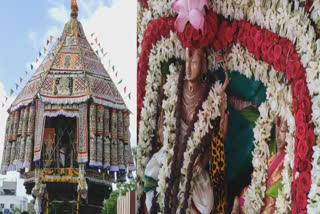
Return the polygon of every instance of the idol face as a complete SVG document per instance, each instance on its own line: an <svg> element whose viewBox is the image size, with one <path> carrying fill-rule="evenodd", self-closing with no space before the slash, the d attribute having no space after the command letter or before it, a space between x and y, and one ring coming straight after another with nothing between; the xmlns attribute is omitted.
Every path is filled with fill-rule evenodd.
<svg viewBox="0 0 320 214"><path fill-rule="evenodd" d="M195 81L199 79L201 73L202 61L204 51L201 49L192 50L188 48L186 50L186 80L191 81Z"/></svg>
<svg viewBox="0 0 320 214"><path fill-rule="evenodd" d="M286 133L288 132L288 128L287 121L279 117L277 117L276 130L276 140L278 151L284 149L286 144Z"/></svg>

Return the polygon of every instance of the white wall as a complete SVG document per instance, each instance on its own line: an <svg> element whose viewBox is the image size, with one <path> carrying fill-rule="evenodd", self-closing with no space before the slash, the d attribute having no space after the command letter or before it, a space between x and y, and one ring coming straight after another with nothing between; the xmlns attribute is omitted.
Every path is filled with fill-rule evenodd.
<svg viewBox="0 0 320 214"><path fill-rule="evenodd" d="M4 212L4 209L9 209L10 211L10 204L14 204L15 209L16 208L18 208L22 211L20 212L27 211L27 209L28 201L26 197L16 196L14 196L0 195L0 211ZM4 204L4 208L2 208L2 204Z"/></svg>

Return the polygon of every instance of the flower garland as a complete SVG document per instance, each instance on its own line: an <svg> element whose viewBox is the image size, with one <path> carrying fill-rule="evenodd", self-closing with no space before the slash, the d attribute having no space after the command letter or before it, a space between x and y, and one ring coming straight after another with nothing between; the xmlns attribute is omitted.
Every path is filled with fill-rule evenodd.
<svg viewBox="0 0 320 214"><path fill-rule="evenodd" d="M276 63L272 64L276 70L285 72L289 80L296 79L290 82L293 88L292 93L295 99L293 99L295 117L299 132L297 132L301 139L296 138L296 149L300 148L296 155L294 167L294 172L295 178L292 195L296 196L293 205L293 212L297 211L297 204L300 211L305 211L304 207L306 199L305 195L308 191L307 188L303 188L304 194L295 194L297 190L298 183L308 186L310 182L307 175L309 170L304 171L302 178L298 178L301 171L298 163L307 161L303 160L310 160L312 153L311 146L315 144L315 140L313 132L313 124L306 126L303 118L312 119L315 126L314 131L318 136L320 132L320 117L317 116L319 111L319 106L317 106L319 93L318 81L319 71L318 60L320 56L320 41L315 39L315 32L309 21L308 15L298 8L291 10L292 4L286 0L282 1L267 1L263 3L259 1L243 1L228 0L224 1L215 1L211 0L210 5L214 11L221 14L226 17L230 17L238 20L242 20L246 17L249 21L269 30L283 37L287 37L293 44L296 44L296 52L293 45L289 48L295 51L290 52L289 56L293 55L292 59L295 61L301 61L303 67L300 65L301 70L295 69L293 63L285 67L280 66ZM311 117L310 109L311 103L308 96L303 96L296 100L296 94L298 90L309 93L312 98L312 111L314 112ZM319 179L312 170L311 174L313 186L318 184ZM301 138L306 135L306 128L309 136L307 140L308 147L305 146L305 141ZM166 15L171 14L169 9L166 6L161 13ZM298 109L306 110L306 116L301 112L297 118ZM257 51L256 59L261 59L268 62L272 60L259 57ZM313 160L313 169L318 166L317 161ZM308 88L304 85L305 74ZM316 150L319 147L315 146L312 150ZM248 48L249 52L251 53L249 46L243 46ZM312 200L316 204L319 200ZM309 203L312 199L309 194ZM303 156L305 150L307 156ZM305 95L302 92L297 94ZM301 159L301 154L305 159ZM163 0L162 3L167 2Z"/></svg>
<svg viewBox="0 0 320 214"><path fill-rule="evenodd" d="M313 20L316 25L318 25L320 21L320 0L317 0L313 1L313 3L311 7L311 11L312 10L310 18Z"/></svg>
<svg viewBox="0 0 320 214"><path fill-rule="evenodd" d="M137 34L138 50L137 48L138 53L137 55L139 61L140 54L142 50L142 46L141 45L143 41L144 34L147 28L148 24L152 19L152 16L150 11L143 7L139 4L137 4Z"/></svg>
<svg viewBox="0 0 320 214"><path fill-rule="evenodd" d="M266 186L267 172L268 168L267 163L269 156L268 144L266 142L270 137L272 126L272 122L274 121L274 117L270 113L270 106L266 103L262 103L259 108L260 116L258 120L254 129L253 130L255 139L254 144L255 148L253 152L252 151L253 156L252 165L253 163L254 173L255 173L251 180L251 183L248 189L247 195L245 196L245 200L244 207L245 213L260 213L261 207L263 204L263 200L265 196Z"/></svg>
<svg viewBox="0 0 320 214"><path fill-rule="evenodd" d="M297 51L301 59L303 66L307 68L306 77L309 91L312 98L312 119L315 126L314 133L318 135L320 134L320 128L319 107L316 102L319 98L319 88L317 83L319 74L318 63L320 47L320 42L318 39L315 43L315 33L306 14L298 13L285 14L289 12L283 7L281 12L278 8L279 13L274 12L275 19L273 23L283 23L283 35L287 36L293 42L297 39ZM320 192L317 188L320 179L317 173L317 168L319 167L317 155L315 153L313 157L312 168L315 169L311 171L311 181L307 175L305 174L309 172L309 164L305 164L304 168L308 169L306 173L304 172L302 177L295 180L300 183L308 185L312 182L312 184L309 195L309 204L307 208L309 213L319 212L318 204L320 203ZM305 140L301 145L298 145L298 154L305 154L309 155L312 154L312 149L310 152L310 146L315 145L314 144L315 140L313 133L309 135L308 142L309 146L306 146ZM297 200L301 206L307 203L303 194L297 194ZM306 105L307 109L310 107L310 101L301 102L302 105ZM313 11L318 11L319 7L318 2L315 2ZM299 162L304 163L307 161L300 161L296 160L295 168L299 167L301 166L297 166ZM318 151L320 147L317 144L313 149L314 151ZM286 19L282 18L287 16L289 21L290 22L286 22ZM314 197L316 190L318 197ZM298 155L301 158L306 156L302 155ZM295 203L292 208L296 208Z"/></svg>
<svg viewBox="0 0 320 214"><path fill-rule="evenodd" d="M144 8L148 9L148 0L139 0L137 1L141 3L139 4L137 4L141 7L145 7ZM140 5L140 4L141 4L142 5Z"/></svg>
<svg viewBox="0 0 320 214"><path fill-rule="evenodd" d="M138 64L137 79L138 84L137 85L137 92L138 96L137 103L137 109L138 121L140 121L141 110L143 106L142 98L145 97L146 78L148 74L149 66L149 60L153 64L150 54L154 45L164 37L168 38L173 30L174 20L173 18L159 18L149 23L146 31L144 37L143 41L141 45L141 52ZM159 50L154 50L154 52L159 52ZM159 66L160 69L160 63Z"/></svg>
<svg viewBox="0 0 320 214"><path fill-rule="evenodd" d="M202 138L207 134L212 126L211 122L215 119L220 116L220 99L221 101L220 95L222 88L221 82L216 82L211 88L207 99L202 105L202 109L197 116L198 120L194 125L195 129L192 133L187 142L187 147L185 151L183 156L184 158L183 165L181 169L181 177L178 196L179 202L177 213L180 213L180 209L183 207L183 203L185 200L185 194L187 181L188 167L190 163L192 155L197 147L200 143ZM189 197L188 204L187 208L191 206L191 197ZM193 183L191 180L191 190L193 185ZM192 195L192 193L189 194Z"/></svg>
<svg viewBox="0 0 320 214"><path fill-rule="evenodd" d="M311 185L310 176L310 171L308 167L299 168L297 163L310 161L312 153L310 146L315 145L315 137L312 123L307 123L311 120L310 97L308 95L310 90L310 94L314 95L311 90L315 90L311 86L307 78L309 89L306 85L305 70L313 59L315 47L314 42L315 34L308 18L302 11L298 10L290 12L286 6L292 7L287 1L283 1L263 7L260 3L256 1L247 8L246 8L248 20L261 26L269 30L273 30L276 34L269 31L262 31L262 37L256 41L263 41L263 37L267 38L276 39L275 44L264 44L258 52L256 46L262 45L254 41L251 32L256 36L255 30L249 32L251 28L249 23L245 23L245 29L238 38L242 46L247 47L250 53L254 52L256 59L261 59L274 66L275 70L285 72L288 79L294 90L292 90L294 108L295 120L297 127L297 135L295 149L299 151L295 155L295 161L293 173L292 196L294 196L292 205L293 213L305 210L307 203L307 194ZM280 63L274 60L274 56L278 57L281 52L279 46L274 46L278 43L282 48L283 53L287 51L289 59L282 57ZM292 43L288 43L285 39L281 38L281 43L277 38L277 34L289 38ZM315 114L313 114L313 120L314 124L318 125L315 121ZM293 44L297 40L297 51ZM304 175L298 179L300 172ZM262 51L269 54L263 55ZM274 50L273 54L267 53ZM315 79L311 81L315 84ZM225 13L229 10L223 10ZM250 40L244 39L250 37ZM316 104L313 101L313 106ZM299 153L304 155L298 155Z"/></svg>
<svg viewBox="0 0 320 214"><path fill-rule="evenodd" d="M148 0L148 5L149 9L152 13L152 16L156 19L160 17L166 17L173 16L174 13L172 12L171 7L171 5L177 0Z"/></svg>
<svg viewBox="0 0 320 214"><path fill-rule="evenodd" d="M139 132L139 140L137 154L138 159L137 162L137 166L139 169L137 172L137 196L139 200L143 193L143 183L144 173L146 165L149 160L151 154L150 153L152 149L151 144L151 140L154 136L154 131L156 128L157 102L158 89L161 83L161 62L165 62L174 57L177 58L184 59L184 52L181 46L175 44L179 44L175 34L171 33L169 39L163 38L153 46L150 56L149 64L149 68L148 75L146 79L146 93L143 104L147 107L141 109L141 116Z"/></svg>
<svg viewBox="0 0 320 214"><path fill-rule="evenodd" d="M200 48L209 46L214 40L218 30L218 17L216 13L215 13L211 10L209 10L207 15L204 18L204 25L203 29L200 34L199 30L196 30L189 22L185 27L185 28L183 32L177 32L177 36L183 47L186 48L198 49Z"/></svg>
<svg viewBox="0 0 320 214"><path fill-rule="evenodd" d="M260 212L261 206L265 195L267 172L267 160L269 156L269 150L266 141L270 136L273 121L277 114L280 115L288 121L289 131L286 138L287 145L286 150L286 155L284 159L284 168L282 172L283 179L281 183L285 186L280 192L276 202L277 210L278 213L285 213L289 211L290 200L291 196L290 189L291 191L290 184L293 180L292 175L292 170L294 161L294 144L295 126L294 119L290 110L292 101L290 96L291 92L290 88L283 83L279 84L279 83L283 77L282 73L278 73L272 67L268 76L265 75L268 68L268 64L261 61L257 61L250 53L238 44L233 46L232 51L230 54L231 58L229 65L234 70L239 72L249 78L254 75L255 79L262 81L267 88L268 100L259 107L260 116L254 129L255 144L255 148L253 152L253 166L255 171L255 175L252 180L246 199L245 208L248 213L253 213Z"/></svg>
<svg viewBox="0 0 320 214"><path fill-rule="evenodd" d="M247 23L243 23L239 22L239 31L237 41L244 47L248 48L248 52L254 54L256 60L261 59L274 67L275 70L280 71L284 71L289 82L293 88L292 94L293 98L293 112L295 115L295 121L297 126L296 141L296 148L298 151L295 155L295 162L293 172L293 177L296 178L293 182L291 194L296 197L292 199L294 203L292 207L294 212L300 210L304 210L306 206L306 196L310 187L310 183L308 180L308 175L310 177L310 170L307 168L298 168L298 163L305 160L310 162L310 158L307 154L311 152L306 147L302 147L299 143L303 145L309 144L305 141L309 141L310 145L314 145L314 140L312 139L313 133L313 126L307 122L311 119L311 111L310 106L303 105L311 99L305 94L308 94L308 89L305 83L305 69L300 64L299 57L295 51L294 46L288 40L281 38L280 41L277 35L263 29L260 29ZM297 172L303 172L304 175L300 180L295 177ZM306 155L297 155L304 152L306 153ZM290 56L288 61L285 55ZM259 39L255 40L257 37L261 37ZM310 137L307 138L307 132ZM249 41L255 41L252 43ZM298 194L296 195L296 190Z"/></svg>
<svg viewBox="0 0 320 214"><path fill-rule="evenodd" d="M172 158L173 156L173 147L175 140L176 119L174 117L176 109L177 99L177 84L181 68L176 68L172 63L169 67L170 73L167 78L167 81L164 86L164 94L167 99L163 101L162 107L164 111L164 130L163 134L164 138L163 143L164 154L164 158L162 159L161 166L158 177L158 185L157 189L158 195L158 202L160 206L160 211L163 211L164 207L165 192L167 191L168 184L166 181L169 177L171 173Z"/></svg>
<svg viewBox="0 0 320 214"><path fill-rule="evenodd" d="M320 120L319 116L320 110L320 106L316 103L319 103L320 95L319 83L320 67L319 60L314 60L309 63L307 70L307 79L308 85L312 98L312 115L313 121L315 125L315 132L318 137L316 145L312 148L314 152L312 158L311 183L312 183L308 197L308 203L307 207L308 213L320 213L320 175L320 156L319 158L320 150L319 138L320 132ZM319 14L320 10L320 0L315 0L311 7L312 11L311 14L311 18L315 23L318 26L320 22ZM315 55L313 59L319 59L320 53L320 41L319 38L316 42L316 48Z"/></svg>

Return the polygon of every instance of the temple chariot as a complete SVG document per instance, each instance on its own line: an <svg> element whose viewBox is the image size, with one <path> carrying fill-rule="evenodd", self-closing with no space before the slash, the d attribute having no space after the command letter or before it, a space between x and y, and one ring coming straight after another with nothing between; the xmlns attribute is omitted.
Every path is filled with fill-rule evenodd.
<svg viewBox="0 0 320 214"><path fill-rule="evenodd" d="M127 177L131 177L135 168L130 145L129 118L130 113L117 89L100 60L91 47L86 37L81 24L77 19L78 13L78 7L76 2L72 0L71 7L72 11L70 20L66 23L61 36L23 89L18 95L8 110L9 114L6 125L6 132L1 167L1 171L3 175L10 171L18 171L24 180L24 184L27 194L32 194L35 199L35 208L37 213L52 211L59 213L100 213L103 200L107 198L112 189L112 183L126 181Z"/></svg>

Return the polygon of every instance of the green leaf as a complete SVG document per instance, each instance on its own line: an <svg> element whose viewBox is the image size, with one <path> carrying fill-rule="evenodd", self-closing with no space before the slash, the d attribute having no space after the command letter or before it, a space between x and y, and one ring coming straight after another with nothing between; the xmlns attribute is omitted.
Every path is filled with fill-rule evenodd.
<svg viewBox="0 0 320 214"><path fill-rule="evenodd" d="M255 126L255 123L258 118L260 115L260 114L257 108L253 107L254 106L251 106L247 107L238 112L242 117L248 121L251 125Z"/></svg>
<svg viewBox="0 0 320 214"><path fill-rule="evenodd" d="M273 198L277 198L278 196L279 189L280 191L283 187L283 184L281 183L282 179L276 183L272 186L266 191L266 195L267 195Z"/></svg>
<svg viewBox="0 0 320 214"><path fill-rule="evenodd" d="M169 62L162 62L161 65L161 73L164 77L165 76L168 74L169 74L169 64L170 66Z"/></svg>
<svg viewBox="0 0 320 214"><path fill-rule="evenodd" d="M320 145L320 137L318 137L317 140L317 145Z"/></svg>
<svg viewBox="0 0 320 214"><path fill-rule="evenodd" d="M269 150L271 154L275 154L277 151L276 139L275 138L271 139L271 140L269 144Z"/></svg>

